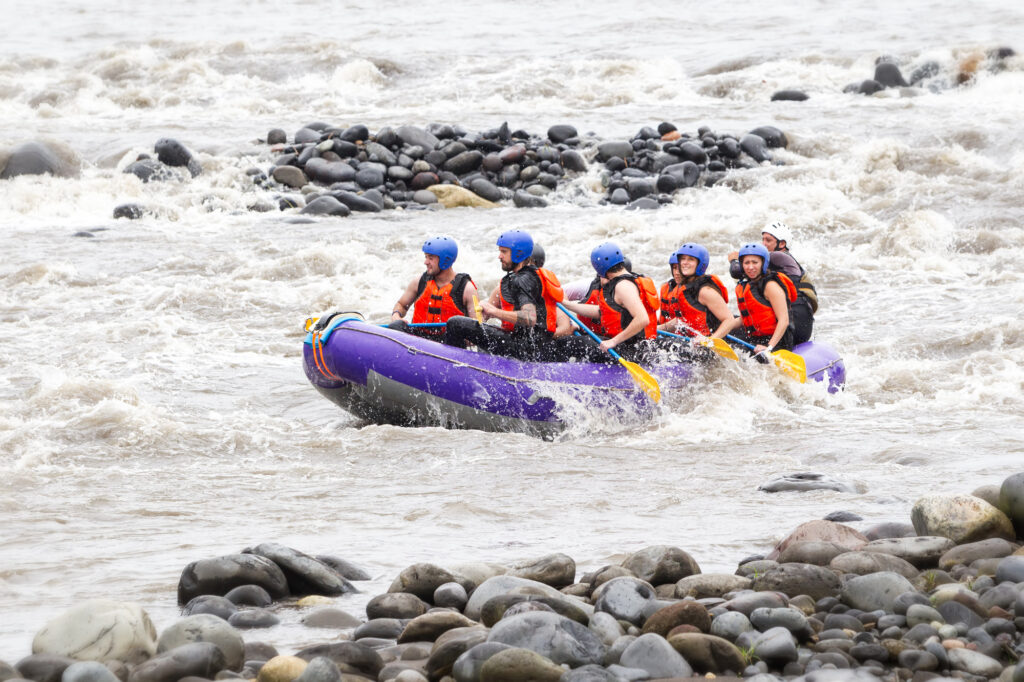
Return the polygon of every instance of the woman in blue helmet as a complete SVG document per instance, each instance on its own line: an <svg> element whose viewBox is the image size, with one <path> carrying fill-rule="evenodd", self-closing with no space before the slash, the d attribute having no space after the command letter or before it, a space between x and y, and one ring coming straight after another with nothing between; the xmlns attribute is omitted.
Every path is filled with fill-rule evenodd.
<svg viewBox="0 0 1024 682"><path fill-rule="evenodd" d="M781 349L793 350L793 333L790 321L790 306L797 297L795 285L785 274L769 271L769 252L762 243L750 243L740 248L737 253L744 276L736 286L736 295L742 326L735 335L754 345L753 353L763 359L762 353Z"/></svg>
<svg viewBox="0 0 1024 682"><path fill-rule="evenodd" d="M723 337L738 323L728 308L728 290L718 277L706 273L710 258L708 250L702 245L694 243L685 243L675 253L681 286L677 287L675 301L675 316L659 327L664 330L680 334Z"/></svg>
<svg viewBox="0 0 1024 682"><path fill-rule="evenodd" d="M453 266L459 252L455 240L447 236L438 236L427 240L421 249L425 255L424 262L426 269L419 278L412 280L393 308L390 327L422 336L439 338L442 332L434 328L410 328L403 319L409 308L413 308L413 323L432 323L447 322L452 316L469 314L472 308L472 302L477 290L470 276L465 273L455 273Z"/></svg>
<svg viewBox="0 0 1024 682"><path fill-rule="evenodd" d="M533 239L526 231L510 230L501 234L496 243L499 249L499 261L505 274L495 294L488 300L481 303L481 312L484 319L497 319L501 327L481 324L474 318L455 316L448 321L444 338L445 344L462 345L468 342L487 352L529 360L543 359L558 324L556 303L563 299L560 283L552 274L534 267L531 263L534 247Z"/></svg>

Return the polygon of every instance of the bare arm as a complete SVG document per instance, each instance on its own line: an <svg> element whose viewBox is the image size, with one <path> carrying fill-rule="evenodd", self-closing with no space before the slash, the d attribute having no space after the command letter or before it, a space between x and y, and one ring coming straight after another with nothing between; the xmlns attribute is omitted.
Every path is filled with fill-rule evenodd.
<svg viewBox="0 0 1024 682"><path fill-rule="evenodd" d="M535 304L526 304L519 310L514 310L506 311L487 302L481 304L482 312L485 319L497 319L501 321L511 323L518 327L529 328L536 325L537 315Z"/></svg>
<svg viewBox="0 0 1024 682"><path fill-rule="evenodd" d="M603 349L610 349L642 332L649 322L647 311L640 297L639 289L633 283L619 282L615 288L614 296L616 303L625 308L633 318L629 325L616 335L600 344Z"/></svg>
<svg viewBox="0 0 1024 682"><path fill-rule="evenodd" d="M473 300L474 296L476 296L478 292L474 284L471 281L466 284L463 295L463 299L462 301L465 309L469 312L469 316L475 318L476 314L474 309Z"/></svg>
<svg viewBox="0 0 1024 682"><path fill-rule="evenodd" d="M559 338L571 335L575 328L574 323L570 320L566 314L559 309L556 309L556 329L554 333L554 338Z"/></svg>
<svg viewBox="0 0 1024 682"><path fill-rule="evenodd" d="M709 309L712 315L721 321L720 327L711 335L717 338L722 338L732 330L739 322L737 318L734 318L729 308L724 299L718 291L710 286L703 286L698 295L698 301Z"/></svg>
<svg viewBox="0 0 1024 682"><path fill-rule="evenodd" d="M593 319L599 319L600 313L600 309L598 305L581 303L566 300L561 302L565 307L579 316L584 316Z"/></svg>
<svg viewBox="0 0 1024 682"><path fill-rule="evenodd" d="M409 285L395 304L393 310L391 317L391 321L402 319L414 302L416 298L416 292L419 282L418 278L411 281Z"/></svg>

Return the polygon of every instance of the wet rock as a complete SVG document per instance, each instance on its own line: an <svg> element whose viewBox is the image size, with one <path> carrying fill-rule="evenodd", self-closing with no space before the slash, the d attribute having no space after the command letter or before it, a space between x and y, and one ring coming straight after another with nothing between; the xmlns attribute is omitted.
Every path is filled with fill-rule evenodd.
<svg viewBox="0 0 1024 682"><path fill-rule="evenodd" d="M489 631L481 626L455 628L447 631L440 635L432 648L424 670L432 681L451 674L455 662L465 653L471 649L486 642Z"/></svg>
<svg viewBox="0 0 1024 682"><path fill-rule="evenodd" d="M538 682L558 682L563 672L562 668L543 656L525 648L510 648L496 653L483 663L480 669L480 682L522 682L526 680Z"/></svg>
<svg viewBox="0 0 1024 682"><path fill-rule="evenodd" d="M830 512L830 513L823 517L824 520L840 523L854 522L863 520L863 517L851 512L843 511Z"/></svg>
<svg viewBox="0 0 1024 682"><path fill-rule="evenodd" d="M711 597L721 597L728 593L750 588L752 582L750 578L726 574L699 574L680 579L676 584L674 594L675 598L682 599L689 597L700 599Z"/></svg>
<svg viewBox="0 0 1024 682"><path fill-rule="evenodd" d="M598 159L603 162L613 158L627 159L632 157L634 152L633 146L629 142L623 141L608 141L598 144Z"/></svg>
<svg viewBox="0 0 1024 682"><path fill-rule="evenodd" d="M194 178L202 173L202 166L194 157L192 153L178 140L171 138L161 138L155 145L155 151L160 162L173 167L185 167Z"/></svg>
<svg viewBox="0 0 1024 682"><path fill-rule="evenodd" d="M466 188L453 185L436 184L428 188L437 198L439 203L443 205L447 208L466 207L479 208L495 208L500 205L482 198Z"/></svg>
<svg viewBox="0 0 1024 682"><path fill-rule="evenodd" d="M71 178L80 176L80 162L71 150L56 144L31 141L7 150L0 150L0 180L25 175L40 175L49 174L59 177Z"/></svg>
<svg viewBox="0 0 1024 682"><path fill-rule="evenodd" d="M428 605L414 594L403 592L398 592L379 595L371 599L366 606L366 612L369 619L387 618L402 619L411 619L423 614L429 609Z"/></svg>
<svg viewBox="0 0 1024 682"><path fill-rule="evenodd" d="M944 537L931 536L919 537L891 538L874 540L863 546L861 550L867 552L878 552L892 555L903 559L920 569L925 568L936 567L941 556L955 546L956 542Z"/></svg>
<svg viewBox="0 0 1024 682"><path fill-rule="evenodd" d="M273 171L271 175L273 179L279 183L292 188L298 189L304 186L308 183L307 177L302 170L294 166L285 165L283 166L277 166Z"/></svg>
<svg viewBox="0 0 1024 682"><path fill-rule="evenodd" d="M561 166L566 172L575 173L579 173L586 172L588 167L586 161L580 153L574 150L566 150L561 152L559 162Z"/></svg>
<svg viewBox="0 0 1024 682"><path fill-rule="evenodd" d="M716 616L712 621L710 631L711 634L729 641L734 642L743 633L753 630L753 626L748 618L745 614L738 611L729 611ZM685 652L681 652L685 656Z"/></svg>
<svg viewBox="0 0 1024 682"><path fill-rule="evenodd" d="M308 203L305 207L301 209L300 214L315 215L326 215L342 217L350 215L351 211L348 207L340 202L333 196L328 195L319 197Z"/></svg>
<svg viewBox="0 0 1024 682"><path fill-rule="evenodd" d="M1000 486L999 499L999 508L1007 515L1016 531L1017 537L1024 540L1024 473L1017 473L1006 478Z"/></svg>
<svg viewBox="0 0 1024 682"><path fill-rule="evenodd" d="M416 617L407 624L398 638L398 643L421 641L435 641L442 633L455 628L464 628L476 626L477 623L456 612L446 611L434 611Z"/></svg>
<svg viewBox="0 0 1024 682"><path fill-rule="evenodd" d="M859 94L870 95L874 94L884 89L883 85L873 79L866 79L860 83L856 90Z"/></svg>
<svg viewBox="0 0 1024 682"><path fill-rule="evenodd" d="M332 596L356 592L355 587L328 566L301 552L277 543L262 543L251 550L253 554L269 559L279 566L286 577L291 593L295 595L316 594Z"/></svg>
<svg viewBox="0 0 1024 682"><path fill-rule="evenodd" d="M136 161L128 165L123 172L127 174L132 174L139 178L143 183L172 180L180 177L179 175L157 160L148 158Z"/></svg>
<svg viewBox="0 0 1024 682"><path fill-rule="evenodd" d="M753 580L752 589L759 591L777 591L789 595L805 594L817 599L838 594L840 586L838 577L834 572L826 568L809 564L787 563L767 571L762 575Z"/></svg>
<svg viewBox="0 0 1024 682"><path fill-rule="evenodd" d="M356 171L350 164L340 161L330 162L322 158L314 158L305 163L304 172L309 179L320 184L329 185L339 182L348 182L356 179Z"/></svg>
<svg viewBox="0 0 1024 682"><path fill-rule="evenodd" d="M252 608L239 611L231 615L228 619L228 624L237 629L256 629L272 627L280 623L280 619L270 611L262 608Z"/></svg>
<svg viewBox="0 0 1024 682"><path fill-rule="evenodd" d="M35 636L32 643L32 653L97 661L119 661L132 664L142 662L156 652L156 631L148 615L138 604L105 600L90 600L72 608L47 623Z"/></svg>
<svg viewBox="0 0 1024 682"><path fill-rule="evenodd" d="M74 659L66 656L42 653L35 653L18 661L13 668L18 672L11 679L16 679L19 673L22 678L39 682L59 682L66 669L77 661Z"/></svg>
<svg viewBox="0 0 1024 682"><path fill-rule="evenodd" d="M805 92L797 90L780 90L772 94L771 101L806 101L809 97Z"/></svg>
<svg viewBox="0 0 1024 682"><path fill-rule="evenodd" d="M413 126L406 125L398 128L394 131L403 142L408 145L421 147L427 151L435 149L439 141L437 137L424 129Z"/></svg>
<svg viewBox="0 0 1024 682"><path fill-rule="evenodd" d="M132 203L118 205L113 211L113 218L116 219L123 218L131 220L139 219L143 216L144 212L143 208L140 205Z"/></svg>
<svg viewBox="0 0 1024 682"><path fill-rule="evenodd" d="M484 178L475 178L468 185L470 190L475 194L491 202L500 202L504 197L501 190L488 180Z"/></svg>
<svg viewBox="0 0 1024 682"><path fill-rule="evenodd" d="M889 62L883 62L876 65L874 76L874 80L885 87L906 87L909 85L904 79L899 68L896 64Z"/></svg>
<svg viewBox="0 0 1024 682"><path fill-rule="evenodd" d="M267 144L272 145L287 144L287 136L285 130L278 128L270 130L267 135Z"/></svg>
<svg viewBox="0 0 1024 682"><path fill-rule="evenodd" d="M237 606L251 606L262 607L269 606L273 601L269 593L263 588L258 585L242 585L232 589L223 596Z"/></svg>
<svg viewBox="0 0 1024 682"><path fill-rule="evenodd" d="M913 591L913 586L904 576L891 572L883 572L856 577L845 582L841 590L841 598L844 603L865 611L871 611L879 609L892 612L895 599L902 593Z"/></svg>
<svg viewBox="0 0 1024 682"><path fill-rule="evenodd" d="M543 583L556 588L564 587L573 583L575 579L576 565L573 559L567 555L558 553L545 556L535 560L514 565L507 574Z"/></svg>
<svg viewBox="0 0 1024 682"><path fill-rule="evenodd" d="M235 671L240 670L244 661L244 642L240 633L232 626L217 616L206 614L184 617L163 630L157 643L157 653L162 654L187 644L198 642L212 643L220 649L224 657L224 668Z"/></svg>
<svg viewBox="0 0 1024 682"><path fill-rule="evenodd" d="M771 666L781 666L798 659L797 643L790 631L782 627L774 627L756 637L753 643L754 655Z"/></svg>
<svg viewBox="0 0 1024 682"><path fill-rule="evenodd" d="M467 617L476 620L480 619L482 610L485 604L491 599L498 596L513 593L524 594L528 593L538 596L544 596L558 600L562 600L566 597L557 590L549 586L539 582L513 576L501 575L489 578L482 583L473 591L467 604L464 612Z"/></svg>
<svg viewBox="0 0 1024 682"><path fill-rule="evenodd" d="M855 488L848 484L835 479L824 474L811 472L798 472L784 475L759 486L758 490L770 493L792 491L831 490L841 492L856 492Z"/></svg>
<svg viewBox="0 0 1024 682"><path fill-rule="evenodd" d="M778 556L779 563L800 563L827 566L833 559L842 554L851 551L846 547L835 542L819 541L801 541L790 544Z"/></svg>
<svg viewBox="0 0 1024 682"><path fill-rule="evenodd" d="M487 641L500 642L515 647L529 649L559 664L564 663L574 667L591 663L598 663L603 660L606 648L592 631L585 626L562 616L550 613L535 612L517 615L500 621L492 629Z"/></svg>
<svg viewBox="0 0 1024 682"><path fill-rule="evenodd" d="M418 204L424 205L438 204L437 196L432 192L427 189L422 189L413 193L413 201Z"/></svg>
<svg viewBox="0 0 1024 682"><path fill-rule="evenodd" d="M119 678L105 665L97 661L84 661L74 663L67 667L62 674L61 678L61 682L120 682ZM6 679L1 672L0 673L0 679ZM11 677L17 677L17 674L12 674Z"/></svg>
<svg viewBox="0 0 1024 682"><path fill-rule="evenodd" d="M555 144L559 144L564 142L569 139L578 137L577 129L574 126L566 124L559 124L550 127L547 132L547 136L550 141Z"/></svg>
<svg viewBox="0 0 1024 682"><path fill-rule="evenodd" d="M744 667L742 653L735 645L725 639L711 635L692 633L676 634L669 638L668 642L692 667L695 673L720 675L730 672L737 675Z"/></svg>
<svg viewBox="0 0 1024 682"><path fill-rule="evenodd" d="M321 136L319 131L307 127L303 127L296 131L293 137L294 143L297 145L319 142Z"/></svg>
<svg viewBox="0 0 1024 682"><path fill-rule="evenodd" d="M601 586L594 594L594 606L595 610L609 613L619 620L623 620L639 626L644 622L647 614L656 600L655 591L649 583L635 578L621 577L610 580Z"/></svg>
<svg viewBox="0 0 1024 682"><path fill-rule="evenodd" d="M895 572L908 579L912 579L918 575L919 570L907 561L896 556L877 552L854 551L841 554L835 557L829 564L829 568L844 573L862 575L879 572Z"/></svg>
<svg viewBox="0 0 1024 682"><path fill-rule="evenodd" d="M675 583L684 578L701 573L700 567L691 555L680 548L666 545L658 545L645 548L634 553L622 562L622 566L633 573L638 578L654 585Z"/></svg>
<svg viewBox="0 0 1024 682"><path fill-rule="evenodd" d="M360 625L360 620L354 616L341 609L333 607L323 607L315 610L304 616L301 621L306 627L315 628L345 629L354 628Z"/></svg>
<svg viewBox="0 0 1024 682"><path fill-rule="evenodd" d="M466 651L458 657L452 667L451 675L458 682L479 682L482 668L486 661L499 652L514 648L498 642L485 642L476 645Z"/></svg>
<svg viewBox="0 0 1024 682"><path fill-rule="evenodd" d="M747 134L742 137L739 143L741 150L749 156L755 161L759 163L772 160L772 156L768 150L766 141L762 138L753 134Z"/></svg>
<svg viewBox="0 0 1024 682"><path fill-rule="evenodd" d="M204 614L210 614L226 621L231 615L237 611L237 606L229 600L223 597L212 595L201 595L191 600L183 607L182 612L185 616Z"/></svg>
<svg viewBox="0 0 1024 682"><path fill-rule="evenodd" d="M339 666L343 671L350 668L359 674L376 677L385 664L381 655L374 649L359 642L341 641L307 647L297 652L294 656L305 661L310 661L318 657L326 657Z"/></svg>
<svg viewBox="0 0 1024 682"><path fill-rule="evenodd" d="M919 499L911 509L911 520L919 536L930 536L935 535L949 538L959 545L990 538L1015 539L1015 533L1009 518L1000 511L980 498L967 495L931 495Z"/></svg>
<svg viewBox="0 0 1024 682"><path fill-rule="evenodd" d="M370 197L370 191L361 195L348 191L334 191L330 196L343 205L352 211L377 213L382 210L380 203L373 201Z"/></svg>
<svg viewBox="0 0 1024 682"><path fill-rule="evenodd" d="M682 601L671 604L656 611L643 623L642 633L652 633L665 637L674 628L680 625L690 625L705 633L709 631L711 626L711 618L704 606L694 601Z"/></svg>
<svg viewBox="0 0 1024 682"><path fill-rule="evenodd" d="M164 652L136 666L131 672L128 682L176 682L182 678L192 676L210 679L226 667L225 657L221 649L211 642L192 642Z"/></svg>
<svg viewBox="0 0 1024 682"><path fill-rule="evenodd" d="M669 642L659 635L649 633L642 635L627 646L620 657L619 664L623 666L644 670L653 678L691 677L694 671L686 660Z"/></svg>

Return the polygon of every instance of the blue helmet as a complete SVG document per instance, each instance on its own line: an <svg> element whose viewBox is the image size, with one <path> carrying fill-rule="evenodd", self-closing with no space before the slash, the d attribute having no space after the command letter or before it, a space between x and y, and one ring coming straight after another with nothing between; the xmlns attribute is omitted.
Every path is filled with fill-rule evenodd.
<svg viewBox="0 0 1024 682"><path fill-rule="evenodd" d="M672 253L669 257L668 261L670 265L674 265L678 263L677 253Z"/></svg>
<svg viewBox="0 0 1024 682"><path fill-rule="evenodd" d="M447 236L439 236L427 240L423 245L422 250L424 253L438 256L439 260L439 269L445 270L451 267L454 263L458 254L458 248L454 239Z"/></svg>
<svg viewBox="0 0 1024 682"><path fill-rule="evenodd" d="M676 257L689 256L695 258L698 262L695 273L698 277L705 273L709 263L710 258L708 250L702 245L694 243L686 243L680 247L676 253Z"/></svg>
<svg viewBox="0 0 1024 682"><path fill-rule="evenodd" d="M604 242L592 250L591 257L591 263L597 273L600 277L604 277L609 269L619 264L624 262L625 259L619 246L612 242Z"/></svg>
<svg viewBox="0 0 1024 682"><path fill-rule="evenodd" d="M760 243L750 243L741 247L739 251L739 258L741 262L744 256L750 255L754 255L762 258L763 263L762 268L762 274L767 274L769 269L769 253L766 247Z"/></svg>
<svg viewBox="0 0 1024 682"><path fill-rule="evenodd" d="M497 246L502 247L509 248L511 252L511 259L512 263L517 264L531 257L533 252L534 244L532 237L526 231L515 229L504 232L500 235L497 241Z"/></svg>

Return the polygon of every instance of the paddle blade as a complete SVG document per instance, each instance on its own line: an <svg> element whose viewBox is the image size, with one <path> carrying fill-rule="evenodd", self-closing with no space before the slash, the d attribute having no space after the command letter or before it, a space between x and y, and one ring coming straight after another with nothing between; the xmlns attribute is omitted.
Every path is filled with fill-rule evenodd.
<svg viewBox="0 0 1024 682"><path fill-rule="evenodd" d="M700 345L711 348L720 356L727 359L735 361L739 360L738 356L733 348L724 339L718 338L708 337L697 343Z"/></svg>
<svg viewBox="0 0 1024 682"><path fill-rule="evenodd" d="M632 378L655 403L659 402L661 397L660 387L656 380L645 370L637 364L618 357L618 360L622 366L626 368Z"/></svg>
<svg viewBox="0 0 1024 682"><path fill-rule="evenodd" d="M483 319L480 305L476 295L474 293L472 299L477 320L481 324L485 323Z"/></svg>
<svg viewBox="0 0 1024 682"><path fill-rule="evenodd" d="M304 331L309 332L319 319L318 317L312 317L306 319L304 325Z"/></svg>
<svg viewBox="0 0 1024 682"><path fill-rule="evenodd" d="M801 383L806 383L807 376L806 371L806 363L804 358L790 351L784 350L780 350L772 353L773 359L779 370Z"/></svg>

